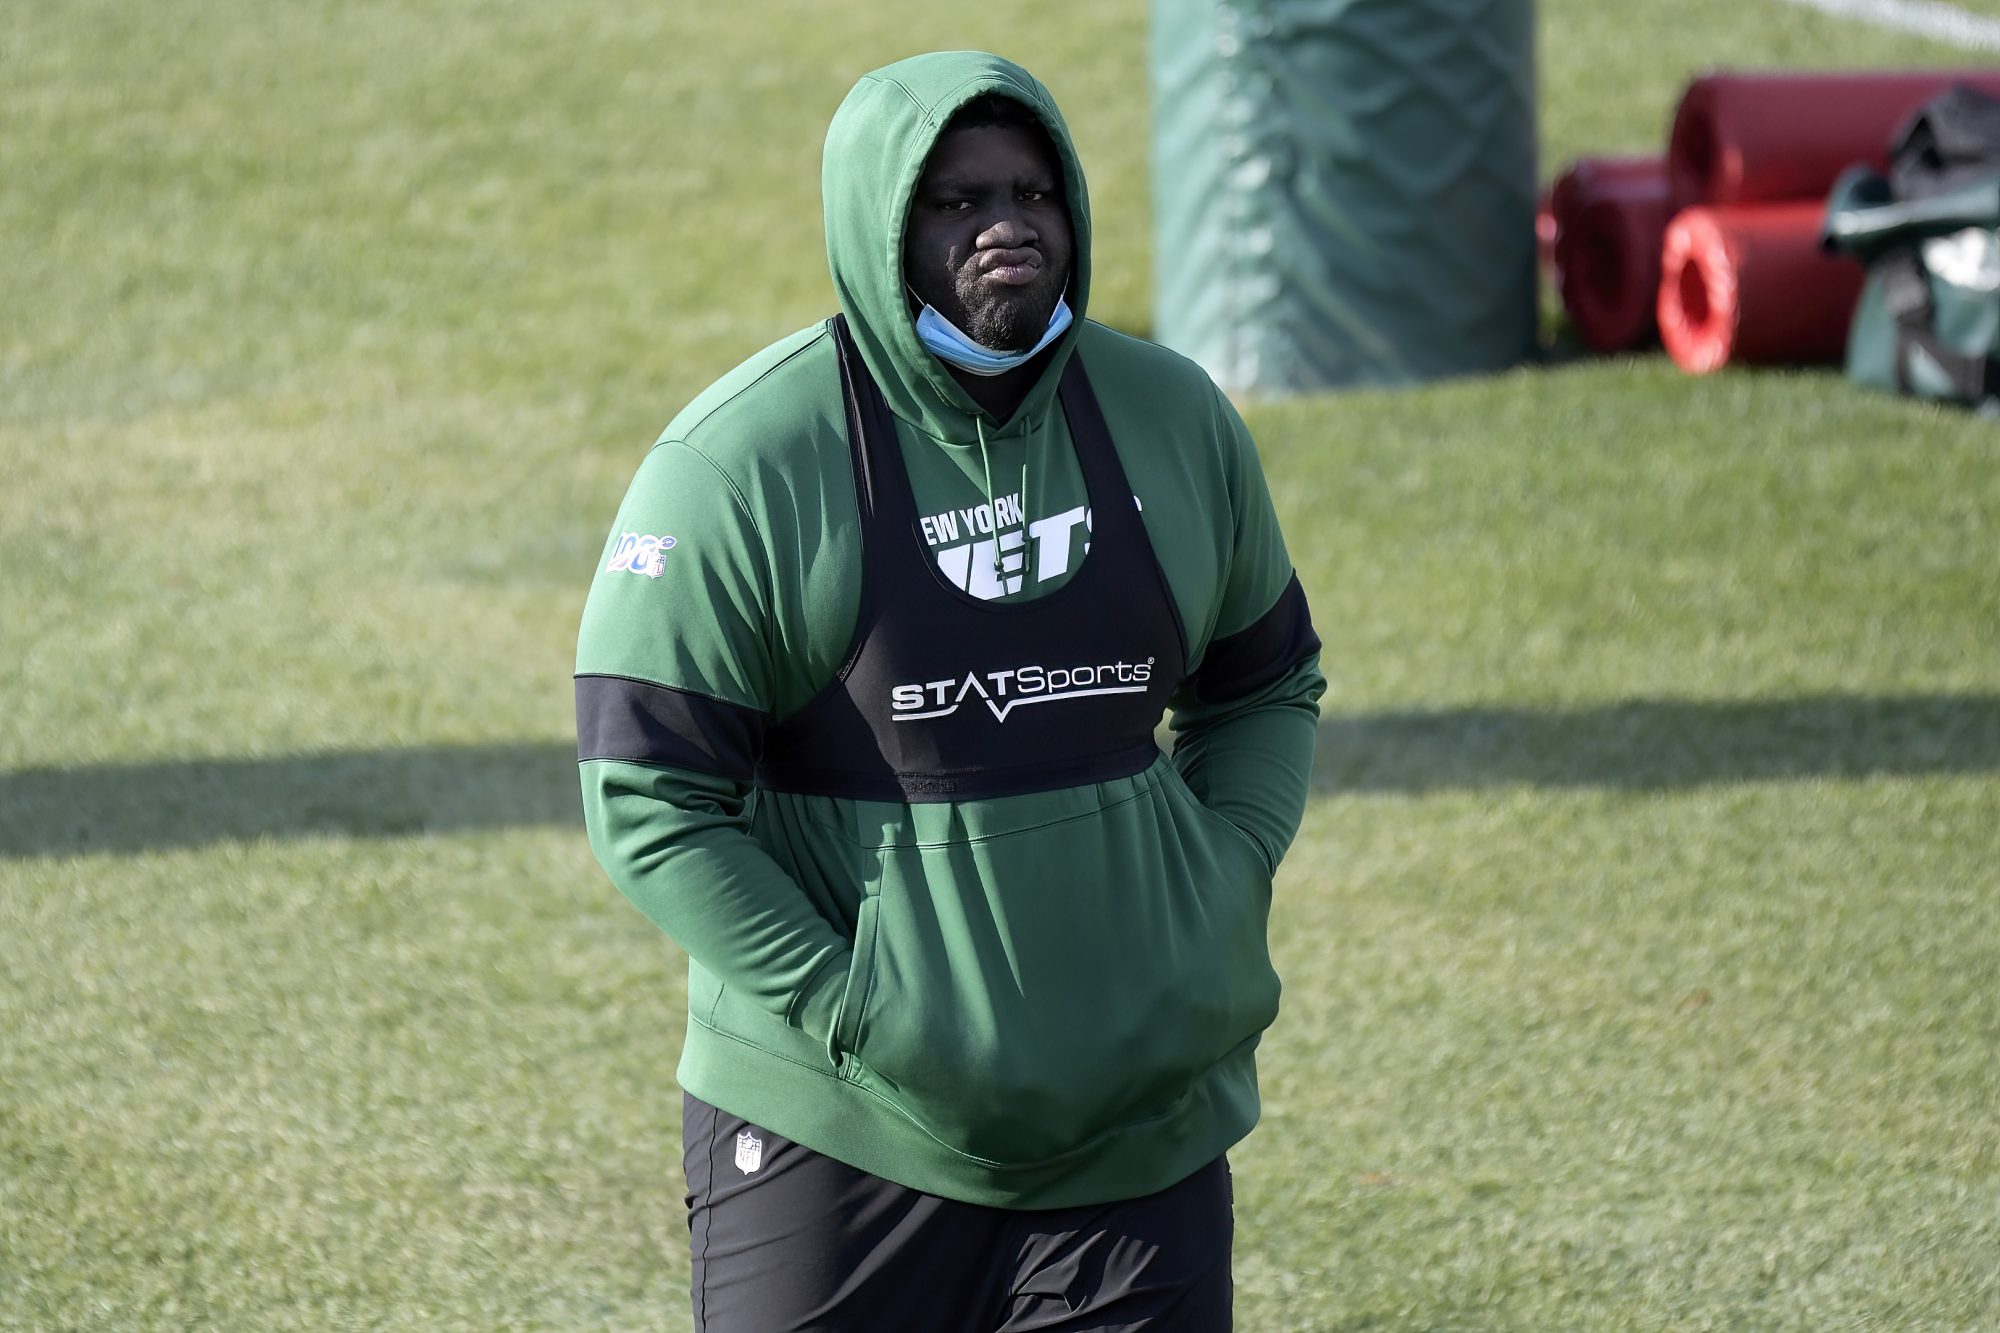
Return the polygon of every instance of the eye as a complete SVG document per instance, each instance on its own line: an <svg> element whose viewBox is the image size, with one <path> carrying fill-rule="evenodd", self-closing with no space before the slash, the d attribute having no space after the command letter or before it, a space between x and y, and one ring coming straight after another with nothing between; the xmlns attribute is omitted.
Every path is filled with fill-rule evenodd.
<svg viewBox="0 0 2000 1333"><path fill-rule="evenodd" d="M1020 191L1019 198L1025 202L1040 202L1044 201L1049 192L1044 190L1034 189Z"/></svg>

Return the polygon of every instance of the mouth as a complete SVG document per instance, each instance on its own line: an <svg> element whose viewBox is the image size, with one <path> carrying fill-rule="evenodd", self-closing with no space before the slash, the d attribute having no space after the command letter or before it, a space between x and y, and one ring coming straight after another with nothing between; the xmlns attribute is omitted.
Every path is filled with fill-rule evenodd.
<svg viewBox="0 0 2000 1333"><path fill-rule="evenodd" d="M1022 286L1031 283L1040 275L1042 258L1037 250L1025 247L984 251L977 256L975 262L980 278L1005 286Z"/></svg>

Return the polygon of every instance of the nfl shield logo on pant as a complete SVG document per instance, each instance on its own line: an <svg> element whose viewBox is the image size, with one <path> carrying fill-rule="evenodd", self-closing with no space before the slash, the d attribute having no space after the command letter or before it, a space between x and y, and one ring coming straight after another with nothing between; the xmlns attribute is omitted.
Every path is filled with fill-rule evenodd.
<svg viewBox="0 0 2000 1333"><path fill-rule="evenodd" d="M760 1169L763 1149L763 1140L750 1128L737 1133L734 1160L737 1167L745 1174L753 1174Z"/></svg>

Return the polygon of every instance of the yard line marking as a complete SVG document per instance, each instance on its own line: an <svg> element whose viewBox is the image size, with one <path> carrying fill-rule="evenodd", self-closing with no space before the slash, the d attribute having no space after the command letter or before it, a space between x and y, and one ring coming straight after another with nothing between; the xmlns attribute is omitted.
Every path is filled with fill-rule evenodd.
<svg viewBox="0 0 2000 1333"><path fill-rule="evenodd" d="M1939 0L1787 0L1791 3L1841 17L1846 17L1972 49L2000 51L2000 20L1976 15Z"/></svg>

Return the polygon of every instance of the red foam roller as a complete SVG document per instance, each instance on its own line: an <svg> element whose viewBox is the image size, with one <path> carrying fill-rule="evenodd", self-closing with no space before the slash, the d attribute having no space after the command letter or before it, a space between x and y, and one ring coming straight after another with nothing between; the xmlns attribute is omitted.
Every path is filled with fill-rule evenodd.
<svg viewBox="0 0 2000 1333"><path fill-rule="evenodd" d="M1558 292L1571 321L1586 345L1603 353L1639 347L1653 337L1662 239L1669 214L1667 177L1663 159L1583 159L1557 181L1551 195L1551 210L1558 222L1554 259Z"/></svg>
<svg viewBox="0 0 2000 1333"><path fill-rule="evenodd" d="M2000 97L2000 69L1820 74L1716 74L1696 80L1686 91L1674 118L1667 158L1676 206L1822 198L1847 166L1863 161L1883 169L1891 139L1922 103L1959 82Z"/></svg>
<svg viewBox="0 0 2000 1333"><path fill-rule="evenodd" d="M1666 350L1683 370L1700 375L1730 364L1807 364L1839 361L1864 274L1855 261L1822 253L1818 243L1824 208L1816 202L1685 208L1666 227L1657 310L1659 330Z"/></svg>

